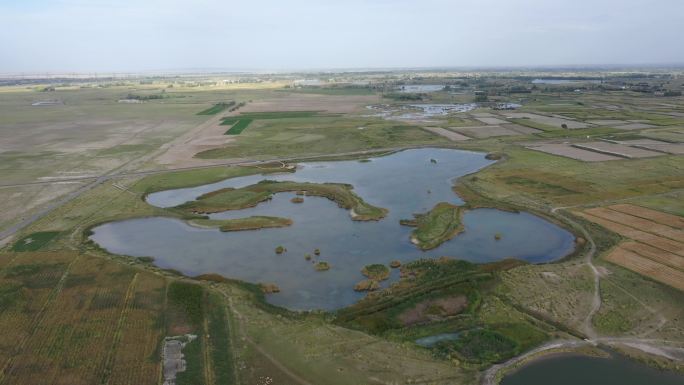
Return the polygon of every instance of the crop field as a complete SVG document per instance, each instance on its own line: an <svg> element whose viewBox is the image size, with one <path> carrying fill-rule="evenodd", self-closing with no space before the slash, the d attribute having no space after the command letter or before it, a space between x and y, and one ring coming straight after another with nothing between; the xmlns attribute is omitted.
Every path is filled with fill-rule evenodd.
<svg viewBox="0 0 684 385"><path fill-rule="evenodd" d="M539 151L551 154L588 162L600 162L620 159L619 157L599 152L591 151L565 143L535 143L528 146L528 148Z"/></svg>
<svg viewBox="0 0 684 385"><path fill-rule="evenodd" d="M635 147L642 148L655 151L668 153L673 154L684 154L684 144L671 143L649 139L635 139L633 140L628 140L620 141L620 143Z"/></svg>
<svg viewBox="0 0 684 385"><path fill-rule="evenodd" d="M684 228L679 217L631 205L617 205L613 211L613 206L589 209L580 214L589 220L599 224L625 237L633 239L638 242L623 242L606 256L606 260L653 279L684 291L684 243L679 242L684 238Z"/></svg>
<svg viewBox="0 0 684 385"><path fill-rule="evenodd" d="M320 115L318 111L275 111L273 112L263 112L241 113L240 115L227 117L221 119L222 121L221 125L228 125L232 126L226 133L226 135L238 135L245 129L255 120L263 120L303 118L309 118L317 116L337 116L329 114Z"/></svg>
<svg viewBox="0 0 684 385"><path fill-rule="evenodd" d="M413 111L409 104L472 103L475 88L520 80L478 81L452 92L439 92L402 98L391 92L398 77L382 74L364 86L297 87L291 77L246 83L184 80L125 81L109 86L59 86L48 94L35 87L0 87L0 173L0 230L39 211L42 207L102 177L99 183L31 223L0 249L0 357L0 384L161 384L166 374L162 352L168 337L182 339L187 369L176 374L175 384L349 384L384 383L473 384L479 382L482 370L551 341L615 337L684 342L684 178L681 158L684 135L684 98L664 98L624 91L534 91L530 94L494 92L475 109L422 119L386 120L368 105ZM293 312L265 303L265 287L213 275L189 277L156 266L152 258L110 254L88 239L91 227L110 221L157 216L181 219L196 227L232 231L287 226L293 222L286 218L264 216L215 221L199 214L248 207L284 191L330 198L357 220L381 220L388 212L361 200L351 185L271 182L206 194L197 200L172 208L153 207L143 200L148 193L216 182L231 177L292 171L297 164L279 163L321 155L340 159L413 146L438 146L493 153L499 161L456 182L466 207L443 204L402 224L416 225L413 236L419 248L433 249L462 231L461 214L465 208L485 207L530 211L574 231L583 226L591 235L598 251L588 258L589 238L577 236L579 252L561 261L536 266L513 260L477 265L451 258L405 261L393 267L369 265L361 272L376 288L354 305L332 312ZM446 333L461 336L424 347L415 340ZM257 167L226 165L251 160L270 160ZM514 112L498 110L507 102L523 104ZM576 226L562 219L563 214L578 222ZM472 82L456 76L448 82Z"/></svg>
<svg viewBox="0 0 684 385"><path fill-rule="evenodd" d="M236 105L237 104L233 101L229 102L224 102L218 103L211 107L202 111L198 112L197 115L214 115L219 113L223 111Z"/></svg>
<svg viewBox="0 0 684 385"><path fill-rule="evenodd" d="M301 155L327 155L337 153L412 145L437 144L444 143L445 139L425 131L418 126L386 121L379 119L363 119L355 117L316 117L277 120L259 120L252 122L249 129L242 132L237 140L222 147L201 152L195 156L201 159L242 158L259 159L268 159Z"/></svg>
<svg viewBox="0 0 684 385"><path fill-rule="evenodd" d="M226 131L225 135L239 135L243 131L251 124L253 120L248 118L244 119L231 118L222 120L221 125L231 125L231 127Z"/></svg>
<svg viewBox="0 0 684 385"><path fill-rule="evenodd" d="M230 360L231 346L223 303L213 294L207 294L202 286L182 284L151 273L138 270L97 257L70 252L3 254L0 285L2 312L0 316L0 325L14 332L4 334L0 339L0 360L3 370L0 383L13 384L53 383L58 384L91 384L95 383L126 384L154 383L160 381L161 343L165 336L192 333L200 334L203 339L193 342L198 349L189 349L187 357L189 367L198 371L189 370L178 378L177 384L215 383L206 379L222 379L221 383L233 383L234 369ZM201 354L192 354L195 350L200 353L205 349L209 352L211 365L205 364Z"/></svg>
<svg viewBox="0 0 684 385"><path fill-rule="evenodd" d="M503 116L512 119L517 119L516 122L520 123L523 121L528 119L539 124L550 127L554 127L557 129L562 129L562 125L566 125L570 129L577 129L588 128L588 124L568 119L551 116L539 115L540 114L510 112L512 113L504 113Z"/></svg>
<svg viewBox="0 0 684 385"><path fill-rule="evenodd" d="M628 158L641 158L659 156L661 155L661 153L614 143L602 142L591 142L587 143L578 143L573 146L597 152Z"/></svg>

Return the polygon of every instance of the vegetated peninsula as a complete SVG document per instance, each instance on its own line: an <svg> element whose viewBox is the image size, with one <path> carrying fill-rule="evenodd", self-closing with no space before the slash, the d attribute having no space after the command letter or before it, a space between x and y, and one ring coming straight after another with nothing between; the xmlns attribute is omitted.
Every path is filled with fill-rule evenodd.
<svg viewBox="0 0 684 385"><path fill-rule="evenodd" d="M223 232L236 231L255 230L267 228L273 228L286 227L292 225L293 221L288 218L265 216L251 216L251 217L232 219L221 220L207 219L194 219L189 221L189 224L199 227L212 228L217 228Z"/></svg>
<svg viewBox="0 0 684 385"><path fill-rule="evenodd" d="M337 203L339 207L350 210L352 220L363 221L380 220L387 215L388 210L368 204L352 191L353 187L349 184L327 183L318 184L316 183L284 182L265 180L258 183L238 189L226 188L218 190L202 195L194 201L186 202L177 208L195 213L205 214L225 211L242 209L256 206L259 203L271 199L274 194L284 192L295 192L304 191L307 195L325 197Z"/></svg>
<svg viewBox="0 0 684 385"><path fill-rule="evenodd" d="M411 242L415 244L423 250L428 250L436 248L444 242L452 238L464 230L461 222L461 218L463 211L461 207L445 202L441 202L436 205L428 212L424 214L415 214L413 220L403 220L399 222L403 225L416 227L411 236Z"/></svg>

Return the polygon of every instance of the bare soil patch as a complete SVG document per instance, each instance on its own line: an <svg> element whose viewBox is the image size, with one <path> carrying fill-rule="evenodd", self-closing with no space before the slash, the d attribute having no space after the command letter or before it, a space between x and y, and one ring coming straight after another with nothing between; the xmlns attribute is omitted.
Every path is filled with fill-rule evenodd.
<svg viewBox="0 0 684 385"><path fill-rule="evenodd" d="M452 141L462 141L469 140L472 139L459 133L455 132L439 127L421 127L425 130L444 137Z"/></svg>
<svg viewBox="0 0 684 385"><path fill-rule="evenodd" d="M477 126L473 127L457 127L452 129L465 135L476 138L485 138L499 136L509 136L520 135L520 133L510 129L499 126Z"/></svg>
<svg viewBox="0 0 684 385"><path fill-rule="evenodd" d="M285 94L283 97L269 98L254 101L248 104L239 111L242 112L259 112L282 111L323 111L335 113L349 113L366 111L365 106L380 102L380 97L376 95L352 95L346 96L311 94Z"/></svg>
<svg viewBox="0 0 684 385"><path fill-rule="evenodd" d="M224 134L227 129L227 126L221 126L221 120L222 114L217 114L180 137L166 145L166 149L160 156L155 159L157 163L171 167L185 167L210 165L226 161L223 159L204 159L194 158L194 155L200 152L216 148L220 148L236 139Z"/></svg>
<svg viewBox="0 0 684 385"><path fill-rule="evenodd" d="M499 125L509 123L506 121L498 118L492 117L476 117L476 119L485 124L490 125Z"/></svg>
<svg viewBox="0 0 684 385"><path fill-rule="evenodd" d="M510 123L506 124L502 124L501 126L507 129L509 129L517 132L521 134L526 135L538 133L542 132L541 130L526 126Z"/></svg>
<svg viewBox="0 0 684 385"><path fill-rule="evenodd" d="M426 300L417 304L412 308L405 311L399 316L399 320L404 326L408 326L441 320L445 318L459 314L467 307L468 303L466 296L462 295L455 296L437 299Z"/></svg>
<svg viewBox="0 0 684 385"><path fill-rule="evenodd" d="M573 144L574 147L594 151L625 158L642 158L659 156L663 155L661 153L614 143L599 141L596 142L580 143Z"/></svg>
<svg viewBox="0 0 684 385"><path fill-rule="evenodd" d="M529 119L538 123L544 124L550 126L561 128L564 123L569 129L577 129L586 128L590 126L590 125L586 123L559 117L539 115L538 114L526 113L510 112L505 114L507 118L508 117L516 119Z"/></svg>
<svg viewBox="0 0 684 385"><path fill-rule="evenodd" d="M642 123L631 123L623 125L615 126L615 128L625 130L635 130L642 129L655 128L656 126L650 124Z"/></svg>
<svg viewBox="0 0 684 385"><path fill-rule="evenodd" d="M597 162L613 160L619 160L619 157L585 150L571 146L573 145L564 143L543 143L526 146L527 148L551 154L588 162Z"/></svg>
<svg viewBox="0 0 684 385"><path fill-rule="evenodd" d="M615 126L628 124L628 122L622 120L606 119L604 120L591 120L587 121L588 123L593 124L599 126Z"/></svg>
<svg viewBox="0 0 684 385"><path fill-rule="evenodd" d="M684 154L684 144L678 143L671 143L650 139L639 139L633 140L620 141L620 143L630 146L639 148L672 154Z"/></svg>

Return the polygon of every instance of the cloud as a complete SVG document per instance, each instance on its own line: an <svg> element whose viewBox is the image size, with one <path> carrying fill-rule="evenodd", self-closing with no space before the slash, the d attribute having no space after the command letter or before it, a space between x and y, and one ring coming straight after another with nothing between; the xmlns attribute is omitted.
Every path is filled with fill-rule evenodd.
<svg viewBox="0 0 684 385"><path fill-rule="evenodd" d="M627 64L684 62L684 50L673 48L679 46L680 27L684 22L684 2L680 0L554 0L426 0L420 1L398 0L292 0L286 1L264 0L243 1L118 0L25 0L0 3L0 22L4 26L0 35L0 72L63 71L124 71L193 68L252 69L296 69L360 67L487 66L623 63Z"/></svg>

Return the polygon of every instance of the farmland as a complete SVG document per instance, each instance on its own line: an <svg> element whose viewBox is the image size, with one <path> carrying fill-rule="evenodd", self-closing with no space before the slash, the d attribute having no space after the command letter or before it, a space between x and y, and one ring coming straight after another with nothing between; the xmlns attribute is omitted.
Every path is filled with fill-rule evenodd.
<svg viewBox="0 0 684 385"><path fill-rule="evenodd" d="M631 205L619 205L613 207L589 209L580 214L589 220L599 224L627 238L630 238L638 242L623 242L606 256L606 260L678 289L684 290L684 244L680 242L684 237L684 226L679 217Z"/></svg>
<svg viewBox="0 0 684 385"><path fill-rule="evenodd" d="M487 369L553 341L591 341L619 348L642 343L669 368L682 368L678 353L684 346L684 219L681 145L684 137L684 99L581 85L570 90L551 86L520 95L502 90L529 83L514 76L483 74L478 81L452 73L422 74L426 80L412 80L414 75L388 71L381 80L363 73L369 86L296 86L288 76L264 77L253 83L227 83L218 79L127 81L108 86L59 86L48 95L62 104L30 106L46 96L32 87L0 86L3 137L0 155L3 173L1 230L9 228L72 193L79 192L21 228L0 251L0 325L11 332L0 337L0 384L62 383L67 384L117 384L162 383L164 377L162 352L166 339L183 340L187 370L177 373L177 384L278 384L441 383L477 383ZM242 282L215 274L193 276L167 269L152 257L111 254L89 239L90 229L107 222L161 216L193 225L192 231L260 231L264 236L294 224L288 217L258 215L236 219L210 219L204 215L267 204L275 195L297 193L303 204L287 206L305 210L314 197L326 197L359 222L387 220L387 209L364 202L363 185L269 181L207 193L179 206L163 208L145 202L153 192L199 186L234 177L299 172L297 159L374 162L373 156L408 148L425 146L455 148L494 154L498 162L453 182L464 204L432 203L413 219L407 214L405 244L427 250L475 233L463 224L462 215L478 207L530 212L574 233L576 252L560 261L535 265L507 259L497 263L474 264L458 259L467 255L399 262L392 270L383 263L355 269L352 284L345 289L363 297L351 306L334 311L293 311L272 305L264 299L288 288L268 282ZM323 282L340 270L341 263L331 259L324 244L317 255L285 252L268 257L309 261L310 273ZM470 105L479 90L487 90L489 101L466 111L429 115L411 104ZM399 82L450 83L454 89L397 98ZM456 334L462 337L423 347L415 341ZM509 235L492 232L478 242L502 243ZM202 264L207 245L198 243L195 258ZM500 110L499 103L518 103L517 111ZM356 281L365 282L367 293L353 292Z"/></svg>

